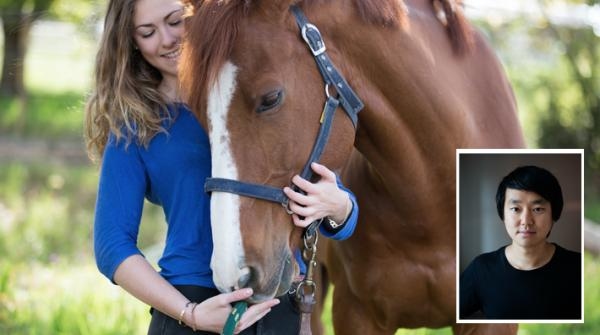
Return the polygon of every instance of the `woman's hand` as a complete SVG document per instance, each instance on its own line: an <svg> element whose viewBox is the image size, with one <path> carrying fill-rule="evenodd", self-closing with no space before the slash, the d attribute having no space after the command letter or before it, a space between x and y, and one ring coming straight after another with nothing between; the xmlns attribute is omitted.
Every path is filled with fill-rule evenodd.
<svg viewBox="0 0 600 335"><path fill-rule="evenodd" d="M287 195L290 200L289 208L293 211L292 217L295 225L304 228L314 221L327 216L337 222L344 222L352 209L351 201L348 194L343 190L338 187L335 173L323 165L314 162L310 165L314 172L321 176L320 181L313 183L304 179L297 175L292 178L292 182L306 193L306 195L296 192L289 187L285 187L283 191Z"/></svg>
<svg viewBox="0 0 600 335"><path fill-rule="evenodd" d="M189 326L193 326L200 330L208 331L216 333L221 333L229 315L232 310L231 303L249 298L252 294L252 289L247 288L227 293L223 293L208 299L199 304L193 312L191 323L188 323ZM235 329L235 335L251 326L271 311L271 308L280 303L278 299L272 299L261 303L250 306L242 316Z"/></svg>

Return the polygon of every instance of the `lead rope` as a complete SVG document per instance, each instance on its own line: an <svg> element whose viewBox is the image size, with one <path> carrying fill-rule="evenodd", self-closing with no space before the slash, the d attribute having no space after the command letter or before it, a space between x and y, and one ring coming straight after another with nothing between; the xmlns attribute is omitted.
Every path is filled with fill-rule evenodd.
<svg viewBox="0 0 600 335"><path fill-rule="evenodd" d="M309 228L303 236L304 248L302 253L302 257L307 266L307 273L301 281L296 283L296 289L290 293L294 293L295 300L297 307L301 314L300 327L299 335L312 335L310 322L313 308L316 302L315 296L316 290L316 284L314 280L314 270L317 264L316 258L317 250L318 234L317 225ZM241 317L247 309L248 303L244 301L238 301L234 306L222 330L221 335L233 335L236 327Z"/></svg>
<svg viewBox="0 0 600 335"><path fill-rule="evenodd" d="M221 335L233 335L236 327L241 317L247 309L248 303L244 301L238 301L234 306L227 320L221 333Z"/></svg>
<svg viewBox="0 0 600 335"><path fill-rule="evenodd" d="M307 270L306 274L300 282L296 283L295 294L295 298L296 306L301 314L300 327L299 335L311 335L311 314L316 301L315 297L316 289L316 284L313 278L314 276L314 270L317 264L316 258L318 237L318 226L321 221L316 221L308 227L303 236L304 248L302 252L302 258L306 264Z"/></svg>
<svg viewBox="0 0 600 335"><path fill-rule="evenodd" d="M322 221L322 219L314 222L306 228L303 238L304 248L302 252L302 256L307 268L306 274L301 281L293 283L294 287L289 293L294 295L294 300L301 315L299 335L312 335L310 322L313 308L316 303L315 295L316 291L316 284L314 280L314 270L317 264L316 257L317 253L318 233L318 228ZM221 335L233 335L236 327L243 314L247 309L248 303L244 301L238 301L234 306L225 324Z"/></svg>

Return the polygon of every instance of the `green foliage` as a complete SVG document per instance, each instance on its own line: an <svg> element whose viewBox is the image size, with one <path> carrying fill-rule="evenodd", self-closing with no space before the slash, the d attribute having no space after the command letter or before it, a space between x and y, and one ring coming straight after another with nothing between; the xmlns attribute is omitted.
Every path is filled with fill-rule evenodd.
<svg viewBox="0 0 600 335"><path fill-rule="evenodd" d="M55 0L50 10L52 17L64 21L71 22L77 24L95 24L102 16L102 10L105 6L106 0L81 0L77 1L69 0Z"/></svg>
<svg viewBox="0 0 600 335"><path fill-rule="evenodd" d="M16 265L8 267L12 274L8 283L9 290L0 296L0 333L19 335L40 334L89 335L144 334L149 321L148 307L126 294L118 287L99 275L95 267L87 266L56 265L52 267L43 267L36 265L26 267Z"/></svg>
<svg viewBox="0 0 600 335"><path fill-rule="evenodd" d="M95 190L96 177L94 171L86 167L69 167L38 165L26 166L16 163L0 165L0 206L2 219L0 226L0 252L5 260L28 261L34 260L45 263L55 262L63 258L71 260L85 254L90 255L89 242L92 219L92 211L95 198Z"/></svg>
<svg viewBox="0 0 600 335"><path fill-rule="evenodd" d="M74 92L55 93L37 92L32 92L28 100L25 104L27 112L23 113L23 102L17 98L5 97L0 97L0 131L2 134L23 135L30 137L59 138L81 138L83 119L83 109L84 103L82 94Z"/></svg>
<svg viewBox="0 0 600 335"><path fill-rule="evenodd" d="M94 264L92 249L93 213L98 171L95 166L69 166L45 164L26 164L13 162L0 164L0 256L0 334L83 334L96 335L144 333L149 321L148 308L100 275ZM157 207L147 205L143 214L139 242L142 248L152 246L164 238L164 216Z"/></svg>
<svg viewBox="0 0 600 335"><path fill-rule="evenodd" d="M501 22L490 21L477 23L486 33L506 66L517 97L522 122L529 146L544 148L585 148L586 163L587 194L600 194L600 139L600 37L593 27L587 26L576 27L554 23L544 16L546 11L542 5L540 12L541 18L533 21L529 15ZM540 1L541 4L549 5L563 2L559 1ZM598 3L598 1L580 1L571 1L573 3Z"/></svg>
<svg viewBox="0 0 600 335"><path fill-rule="evenodd" d="M49 266L43 266L36 264L24 265L0 263L0 333L17 335L34 334L84 334L91 335L142 334L146 332L150 317L148 307L133 298L103 277L99 275L95 267L90 265L77 265L60 263ZM596 307L600 298L600 283L597 279L600 274L600 259L585 254L585 324L521 324L519 330L520 335L596 335L600 326L600 310ZM435 329L402 329L397 331L395 335L451 335L451 328ZM323 317L326 328L326 334L333 334L330 311L328 307ZM331 299L329 295L326 305L330 306Z"/></svg>
<svg viewBox="0 0 600 335"><path fill-rule="evenodd" d="M90 262L92 253L92 229L98 171L94 166L65 166L61 165L9 163L0 165L0 253L4 262L35 262L45 264L53 264L59 262ZM164 234L164 215L159 208L148 203L144 209L139 239L140 248L147 248L161 241ZM0 289L3 282L0 275Z"/></svg>
<svg viewBox="0 0 600 335"><path fill-rule="evenodd" d="M600 222L600 195L596 194L592 194L585 198L585 217L593 221L594 222Z"/></svg>

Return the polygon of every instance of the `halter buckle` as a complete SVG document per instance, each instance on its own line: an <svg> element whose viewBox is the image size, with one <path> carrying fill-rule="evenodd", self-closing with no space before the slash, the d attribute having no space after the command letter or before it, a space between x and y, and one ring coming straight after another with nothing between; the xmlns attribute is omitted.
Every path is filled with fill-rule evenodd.
<svg viewBox="0 0 600 335"><path fill-rule="evenodd" d="M308 45L313 55L317 56L321 54L326 51L326 47L322 38L320 32L316 26L310 23L306 23L302 28L302 36L305 41ZM311 36L308 35L311 34Z"/></svg>

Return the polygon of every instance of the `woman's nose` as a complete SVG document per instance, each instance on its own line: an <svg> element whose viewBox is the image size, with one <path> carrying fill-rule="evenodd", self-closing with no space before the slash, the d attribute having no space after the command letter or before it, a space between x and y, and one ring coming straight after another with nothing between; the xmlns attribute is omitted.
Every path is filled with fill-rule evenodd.
<svg viewBox="0 0 600 335"><path fill-rule="evenodd" d="M171 48L172 47L179 42L179 36L169 29L168 28L164 28L160 30L161 37L161 41L163 45L163 47L167 48Z"/></svg>

